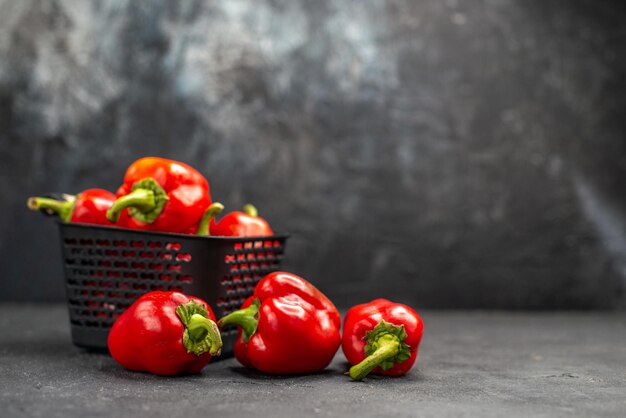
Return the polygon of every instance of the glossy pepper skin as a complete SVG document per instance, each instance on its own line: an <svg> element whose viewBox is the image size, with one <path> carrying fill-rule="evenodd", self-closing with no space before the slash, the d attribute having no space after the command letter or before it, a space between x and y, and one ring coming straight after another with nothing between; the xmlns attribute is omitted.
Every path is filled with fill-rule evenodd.
<svg viewBox="0 0 626 418"><path fill-rule="evenodd" d="M128 227L134 229L179 233L194 233L205 211L211 204L209 183L198 171L186 164L168 159L153 157L145 157L136 161L129 166L126 172L123 185L117 191L118 199L107 213L107 217L111 222L116 222L121 213L128 209L129 216Z"/></svg>
<svg viewBox="0 0 626 418"><path fill-rule="evenodd" d="M243 207L243 212L239 211L234 211L227 214L217 223L212 217L219 212L213 213L210 218L210 225L208 231L206 226L198 230L198 235L208 235L210 229L210 235L215 236L245 237L262 236L272 236L273 232L268 222L264 219L258 216L258 211L253 205L248 204Z"/></svg>
<svg viewBox="0 0 626 418"><path fill-rule="evenodd" d="M127 215L123 213L116 225L109 221L106 216L107 210L112 206L116 199L116 195L104 189L93 188L85 190L77 195L73 196L66 200L59 200L43 197L32 197L28 199L27 206L32 210L38 210L55 213L63 222L125 227L127 223Z"/></svg>
<svg viewBox="0 0 626 418"><path fill-rule="evenodd" d="M108 348L113 358L126 369L151 373L159 375L171 375L197 373L203 369L214 355L219 355L222 343L213 313L207 303L200 299L175 292L152 291L138 298L116 321L110 331L108 339Z"/></svg>
<svg viewBox="0 0 626 418"><path fill-rule="evenodd" d="M349 362L353 365L348 374L355 380L360 380L370 373L375 373L392 376L402 375L408 372L416 361L419 346L423 332L423 323L418 313L410 307L384 299L377 299L368 303L357 305L349 309L344 320L344 325L342 339L342 349Z"/></svg>
<svg viewBox="0 0 626 418"><path fill-rule="evenodd" d="M242 309L226 316L218 322L220 327L235 325L240 326L239 335L234 348L235 357L245 366L270 374L298 374L311 373L323 370L331 361L340 345L340 316L335 306L326 296L306 280L293 274L284 272L274 272L263 278L256 287L253 295L242 305Z"/></svg>

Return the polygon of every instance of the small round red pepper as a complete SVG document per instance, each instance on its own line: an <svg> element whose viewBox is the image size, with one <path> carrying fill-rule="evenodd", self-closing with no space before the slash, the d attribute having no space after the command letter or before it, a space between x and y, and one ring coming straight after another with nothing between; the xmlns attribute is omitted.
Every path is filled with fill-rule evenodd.
<svg viewBox="0 0 626 418"><path fill-rule="evenodd" d="M418 313L410 307L384 299L377 299L368 303L357 305L349 309L344 320L344 325L342 339L342 349L347 359L354 366L349 369L349 375L355 380L360 380L370 373L375 373L392 376L404 375L412 367L416 360L419 346L423 332L423 323Z"/></svg>
<svg viewBox="0 0 626 418"><path fill-rule="evenodd" d="M138 160L129 166L125 174L124 183L118 190L117 194L118 198L106 215L108 219L115 223L123 211L128 208L129 217L128 227L134 229L180 233L188 233L195 230L204 213L211 203L209 183L198 171L184 163L157 157L146 157Z"/></svg>
<svg viewBox="0 0 626 418"><path fill-rule="evenodd" d="M55 213L63 222L125 227L127 223L127 218L126 214L122 214L120 220L115 224L109 221L106 216L107 210L112 206L116 199L114 194L106 190L94 188L83 191L75 196L71 196L66 200L59 200L43 197L32 197L28 199L27 204L28 208L32 210L38 210Z"/></svg>
<svg viewBox="0 0 626 418"><path fill-rule="evenodd" d="M235 325L240 327L239 333L234 350L235 356L243 365L270 374L297 374L318 372L328 366L340 346L340 316L335 306L326 296L306 280L293 274L284 272L274 272L263 278L256 287L253 295L242 305L242 309L231 313L218 321L220 327Z"/></svg>
<svg viewBox="0 0 626 418"><path fill-rule="evenodd" d="M110 331L108 339L108 348L113 358L122 366L132 371L144 371L160 375L174 375L186 373L198 373L207 365L212 356L219 355L222 346L222 342L213 312L207 303L200 299L175 292L154 291L145 294L136 300L116 321Z"/></svg>
<svg viewBox="0 0 626 418"><path fill-rule="evenodd" d="M258 216L258 211L253 205L248 204L243 207L243 212L239 211L233 211L224 216L219 222L215 222L213 216L220 212L223 207L219 210L209 213L207 217L210 222L210 226L206 225L206 219L199 224L198 235L209 235L216 236L248 237L259 236L272 236L273 232L268 222L264 219Z"/></svg>

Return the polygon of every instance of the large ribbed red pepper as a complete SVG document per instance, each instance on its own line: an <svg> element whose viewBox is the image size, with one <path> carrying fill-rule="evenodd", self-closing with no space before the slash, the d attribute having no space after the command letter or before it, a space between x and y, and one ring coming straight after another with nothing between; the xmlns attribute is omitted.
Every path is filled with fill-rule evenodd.
<svg viewBox="0 0 626 418"><path fill-rule="evenodd" d="M129 215L128 226L133 229L180 233L190 233L194 232L204 213L211 203L209 183L198 171L184 163L157 157L148 157L137 160L129 166L125 174L124 183L117 191L118 198L106 215L114 223L123 211L128 208Z"/></svg>
<svg viewBox="0 0 626 418"><path fill-rule="evenodd" d="M342 340L342 349L349 362L354 366L350 368L349 375L355 380L360 380L370 373L375 373L393 376L405 374L414 364L418 353L418 349L423 333L423 323L417 312L408 306L383 299L377 299L368 303L357 305L349 309L344 320Z"/></svg>
<svg viewBox="0 0 626 418"><path fill-rule="evenodd" d="M116 321L110 331L108 339L108 347L113 358L122 366L132 371L145 371L160 375L171 375L200 372L214 355L219 355L222 345L220 334L212 311L208 304L201 299L174 292L152 291L138 298Z"/></svg>
<svg viewBox="0 0 626 418"><path fill-rule="evenodd" d="M223 205L216 202L211 205L205 214L196 231L198 235L226 236L239 237L272 236L273 232L268 222L264 219L258 216L258 211L253 205L249 204L245 205L242 212L238 211L231 212L224 216L219 222L215 222L214 216L223 210Z"/></svg>
<svg viewBox="0 0 626 418"><path fill-rule="evenodd" d="M326 296L306 280L293 274L284 272L275 272L268 275L259 282L253 294L243 305L241 310L233 312L218 321L220 327L236 325L241 327L234 349L236 358L245 366L270 374L296 374L317 372L327 367L337 351L340 344L340 316L335 306Z"/></svg>
<svg viewBox="0 0 626 418"><path fill-rule="evenodd" d="M116 199L114 194L106 190L94 188L83 191L75 196L71 196L65 200L60 200L44 197L32 197L28 199L27 206L32 210L38 210L55 213L63 222L125 227L127 223L127 215L123 213L117 224L114 224L107 219L106 214L107 210L112 206Z"/></svg>

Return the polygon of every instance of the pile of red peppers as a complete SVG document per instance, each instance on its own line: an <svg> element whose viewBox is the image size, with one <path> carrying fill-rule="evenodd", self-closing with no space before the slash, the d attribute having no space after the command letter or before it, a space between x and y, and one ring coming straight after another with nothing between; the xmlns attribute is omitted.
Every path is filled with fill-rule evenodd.
<svg viewBox="0 0 626 418"><path fill-rule="evenodd" d="M240 309L223 317L217 322L208 304L200 299L186 296L180 293L155 291L143 295L116 320L109 335L108 344L110 353L118 363L129 370L149 372L161 375L173 375L199 372L222 347L219 329L235 326L239 329L234 351L236 359L244 366L268 374L280 375L317 373L328 366L341 346L348 361L353 365L347 373L354 380L361 380L370 373L397 376L407 373L415 363L423 331L423 323L418 313L408 306L382 299L355 306L348 310L343 325L343 335L340 334L341 318L337 308L323 293L302 277L286 272L274 272L263 278L257 285L252 296L246 300Z"/></svg>
<svg viewBox="0 0 626 418"><path fill-rule="evenodd" d="M213 357L220 354L222 344L220 329L238 327L238 336L234 351L235 356L242 365L269 374L305 374L319 372L328 366L340 347L351 366L347 374L354 380L361 380L370 374L397 376L407 373L415 363L423 331L423 323L418 313L408 306L382 299L354 306L347 311L341 332L341 317L335 305L318 289L302 277L286 272L274 272L260 280L253 293L239 309L217 320L208 303L198 298L175 292L154 291L142 295L117 319L109 333L108 346L112 357L126 369L164 375L174 375L200 372ZM31 197L27 203L30 209L55 214L64 222L78 223L171 233L237 237L270 236L274 233L267 221L259 217L255 207L247 204L242 211L229 212L218 221L214 218L224 210L223 204L211 200L209 181L194 168L184 163L157 157L146 157L136 161L128 167L122 184L115 194L101 189L89 189L61 200L44 197Z"/></svg>
<svg viewBox="0 0 626 418"><path fill-rule="evenodd" d="M272 229L252 205L246 205L243 212L236 211L227 214L218 222L213 218L224 209L222 204L212 202L209 182L200 172L185 163L158 157L145 157L134 162L127 168L122 184L115 194L102 189L88 189L74 196L70 195L63 201L45 197L30 197L26 205L32 210L39 210L56 215L64 222L78 223L152 231L187 234L230 236L266 236L273 235Z"/></svg>

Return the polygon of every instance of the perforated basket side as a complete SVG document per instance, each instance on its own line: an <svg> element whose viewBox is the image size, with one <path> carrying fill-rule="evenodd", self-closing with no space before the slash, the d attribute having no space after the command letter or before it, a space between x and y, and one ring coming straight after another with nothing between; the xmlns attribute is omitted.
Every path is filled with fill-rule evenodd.
<svg viewBox="0 0 626 418"><path fill-rule="evenodd" d="M95 348L105 348L109 329L120 314L141 295L152 290L172 290L199 297L208 302L218 318L238 308L252 292L257 282L268 273L279 269L287 237L283 236L252 238L201 237L173 234L154 233L116 228L59 223L68 304L73 341L76 345ZM231 353L236 331L231 329L223 334L225 356Z"/></svg>

